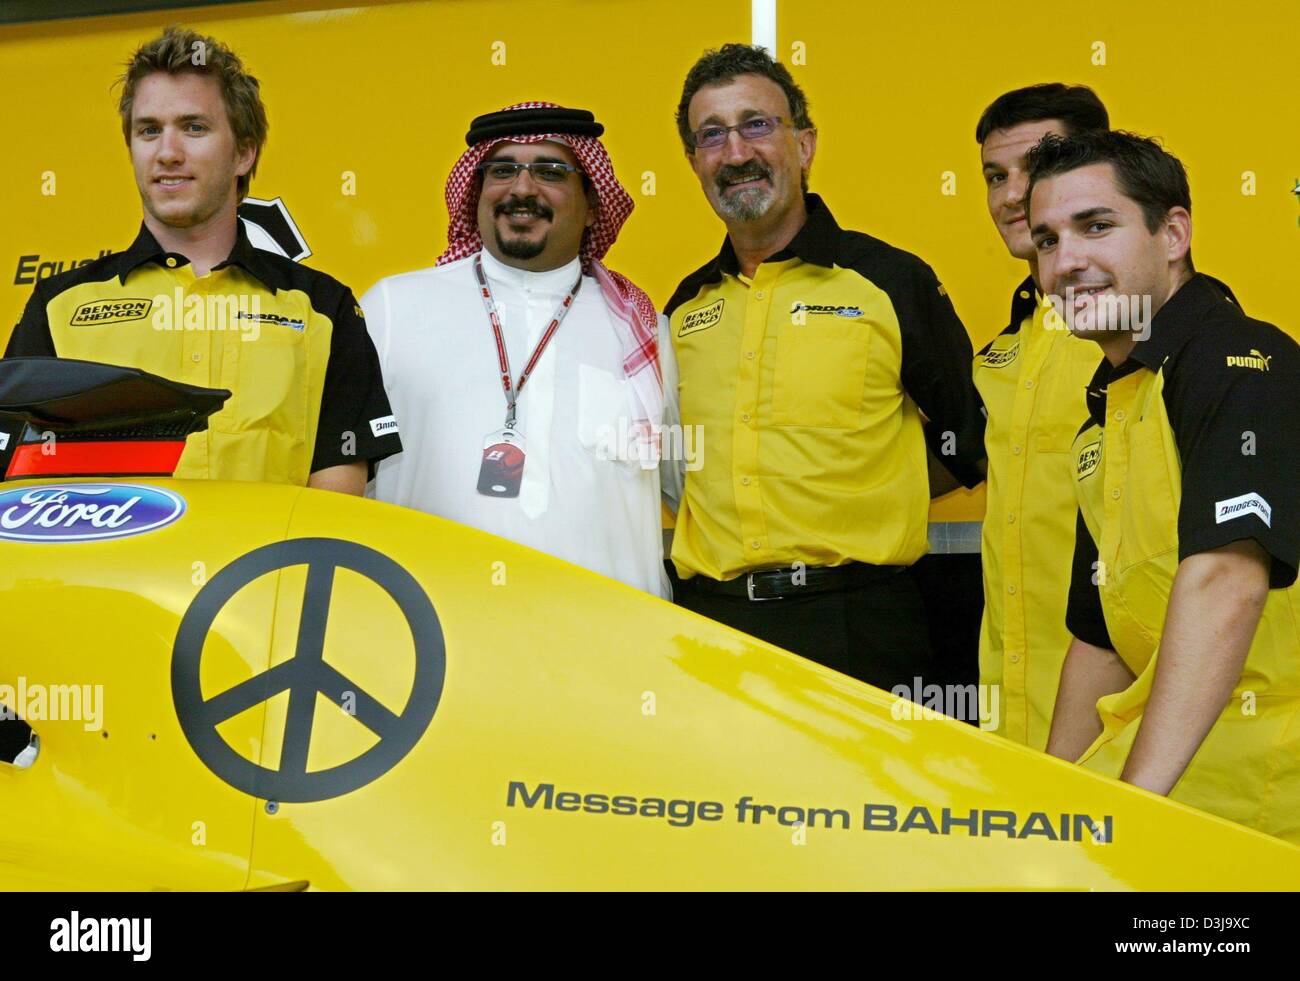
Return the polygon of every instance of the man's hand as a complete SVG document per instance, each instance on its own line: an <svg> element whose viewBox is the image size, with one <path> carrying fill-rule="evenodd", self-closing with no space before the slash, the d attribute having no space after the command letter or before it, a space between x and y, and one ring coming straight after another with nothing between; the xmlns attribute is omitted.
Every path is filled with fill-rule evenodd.
<svg viewBox="0 0 1300 981"><path fill-rule="evenodd" d="M364 461L325 468L310 474L307 487L327 490L360 496L364 494L368 473L368 466Z"/></svg>
<svg viewBox="0 0 1300 981"><path fill-rule="evenodd" d="M1064 664L1056 700L1050 736L1046 751L1051 755L1074 762L1083 754L1102 731L1102 725L1095 704L1101 697L1126 689L1136 678L1115 651L1089 644L1073 637Z"/></svg>
<svg viewBox="0 0 1300 981"><path fill-rule="evenodd" d="M930 495L932 499L940 497L955 490L962 489L963 485L948 469L941 459L937 456L927 447L927 464L930 488ZM982 458L976 466L982 474L987 474L987 460Z"/></svg>
<svg viewBox="0 0 1300 981"><path fill-rule="evenodd" d="M1151 696L1120 779L1159 794L1168 794L1178 781L1228 701L1239 680L1268 595L1270 557L1258 543L1248 539L1191 556L1181 561L1174 581L1157 661Z"/></svg>

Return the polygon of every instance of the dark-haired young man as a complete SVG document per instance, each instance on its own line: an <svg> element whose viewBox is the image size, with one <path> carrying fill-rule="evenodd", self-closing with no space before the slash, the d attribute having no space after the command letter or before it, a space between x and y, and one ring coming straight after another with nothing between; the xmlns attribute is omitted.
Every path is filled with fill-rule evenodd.
<svg viewBox="0 0 1300 981"><path fill-rule="evenodd" d="M1087 410L1083 392L1101 357L1096 347L1059 328L1039 287L1035 254L1024 212L1028 150L1047 134L1069 135L1109 128L1107 111L1091 88L1048 83L1013 90L998 97L981 115L976 128L990 216L1010 255L1027 263L1027 274L1011 296L1009 325L975 357L974 379L987 412L985 446L988 457L987 508L980 539L985 598L979 645L980 682L1000 692L997 733L1041 751L1046 746L1061 668L1070 638L1064 622L1077 508L1072 487L1070 447Z"/></svg>
<svg viewBox="0 0 1300 981"><path fill-rule="evenodd" d="M928 507L927 443L958 479L972 487L982 479L983 419L970 375L971 344L941 284L925 262L869 236L840 229L820 197L805 192L818 138L803 93L783 66L758 47L732 44L704 54L687 76L676 116L687 159L728 234L717 257L684 279L667 306L679 368L682 421L703 428L703 469L688 473L671 555L684 584L678 599L689 608L880 687L911 686L930 662L928 629L918 588L905 570L926 552Z"/></svg>
<svg viewBox="0 0 1300 981"><path fill-rule="evenodd" d="M1123 132L1047 138L1031 152L1028 214L1043 286L1073 333L1097 344L1104 357L1088 389L1089 420L1074 442L1075 487L1080 509L1067 623L1074 637L1064 666L1049 746L1053 755L1300 844L1300 591L1295 585L1300 555L1300 433L1290 417L1300 400L1300 345L1272 325L1246 317L1217 282L1191 268L1191 198L1182 164L1153 141Z"/></svg>
<svg viewBox="0 0 1300 981"><path fill-rule="evenodd" d="M328 275L252 246L236 213L259 161L268 128L258 83L229 47L186 28L172 27L134 52L123 77L119 113L145 215L131 247L38 283L7 348L6 356L54 356L137 367L179 382L231 390L233 394L203 432L190 434L175 470L176 477L282 483L362 494L370 465L402 449L377 359L352 291ZM54 447L57 473L76 473L77 463Z"/></svg>

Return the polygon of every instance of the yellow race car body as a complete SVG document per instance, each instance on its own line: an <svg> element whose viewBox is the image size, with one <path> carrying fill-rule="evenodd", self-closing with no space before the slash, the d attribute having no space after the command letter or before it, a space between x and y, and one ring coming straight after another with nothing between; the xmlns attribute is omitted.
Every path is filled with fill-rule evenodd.
<svg viewBox="0 0 1300 981"><path fill-rule="evenodd" d="M0 700L26 718L40 742L30 766L0 765L0 889L953 889L1293 889L1300 881L1300 848L1070 766L952 720L927 717L912 704L584 570L460 525L372 501L282 486L132 478L22 481L0 484Z"/></svg>

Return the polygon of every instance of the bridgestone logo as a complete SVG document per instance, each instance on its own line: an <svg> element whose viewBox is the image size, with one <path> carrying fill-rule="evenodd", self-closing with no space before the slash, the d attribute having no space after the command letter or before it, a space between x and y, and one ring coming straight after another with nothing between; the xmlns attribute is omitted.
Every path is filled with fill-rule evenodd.
<svg viewBox="0 0 1300 981"><path fill-rule="evenodd" d="M370 421L370 426L372 430L372 434L377 437L386 434L398 432L398 424L394 416L390 416L378 418Z"/></svg>
<svg viewBox="0 0 1300 981"><path fill-rule="evenodd" d="M70 321L70 326L80 326L95 325L144 319L148 314L152 305L152 300L144 298L106 301L94 301L83 304L76 309Z"/></svg>
<svg viewBox="0 0 1300 981"><path fill-rule="evenodd" d="M1216 524L1249 514L1255 514L1271 529L1271 508L1264 499L1256 493L1252 493L1216 503Z"/></svg>

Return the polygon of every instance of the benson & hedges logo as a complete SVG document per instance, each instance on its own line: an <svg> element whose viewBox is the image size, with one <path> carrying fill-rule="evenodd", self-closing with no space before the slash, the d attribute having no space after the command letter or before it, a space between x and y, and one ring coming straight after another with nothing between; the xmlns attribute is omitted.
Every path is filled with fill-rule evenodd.
<svg viewBox="0 0 1300 981"><path fill-rule="evenodd" d="M725 300L720 299L711 304L685 313L682 319L677 336L682 337L711 327L721 321Z"/></svg>
<svg viewBox="0 0 1300 981"><path fill-rule="evenodd" d="M70 326L91 326L144 319L151 309L152 301L144 298L108 300L93 301L83 304L76 309L70 321Z"/></svg>

